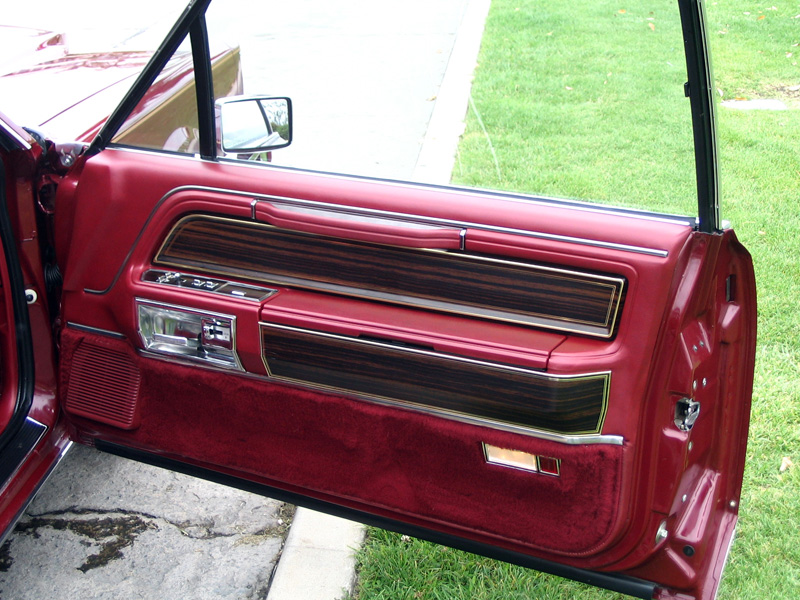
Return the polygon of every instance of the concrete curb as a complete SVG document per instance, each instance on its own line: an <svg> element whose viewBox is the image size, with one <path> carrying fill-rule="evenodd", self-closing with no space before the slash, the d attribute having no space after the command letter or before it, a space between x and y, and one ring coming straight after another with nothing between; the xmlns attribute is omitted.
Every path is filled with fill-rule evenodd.
<svg viewBox="0 0 800 600"><path fill-rule="evenodd" d="M338 600L352 591L355 581L355 553L364 540L364 528L361 524L298 507L268 592L267 600Z"/></svg>
<svg viewBox="0 0 800 600"><path fill-rule="evenodd" d="M356 578L355 553L364 541L365 530L361 524L298 507L269 589L267 600L339 600L353 591ZM491 0L469 0L447 66L411 180L425 183L448 184L454 166L459 139L463 133L473 74Z"/></svg>

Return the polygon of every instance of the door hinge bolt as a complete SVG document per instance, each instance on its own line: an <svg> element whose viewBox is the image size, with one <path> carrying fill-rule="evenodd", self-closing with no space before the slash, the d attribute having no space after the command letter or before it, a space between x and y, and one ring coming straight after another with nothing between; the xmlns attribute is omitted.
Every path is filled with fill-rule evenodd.
<svg viewBox="0 0 800 600"><path fill-rule="evenodd" d="M656 533L655 540L655 544L658 545L668 537L668 532L666 524L666 521L662 521Z"/></svg>

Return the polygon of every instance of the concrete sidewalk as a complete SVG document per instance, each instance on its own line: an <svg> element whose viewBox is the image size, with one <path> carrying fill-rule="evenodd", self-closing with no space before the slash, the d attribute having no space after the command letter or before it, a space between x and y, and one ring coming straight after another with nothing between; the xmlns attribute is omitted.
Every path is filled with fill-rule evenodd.
<svg viewBox="0 0 800 600"><path fill-rule="evenodd" d="M30 600L53 596L122 600L158 598L204 599L335 600L351 589L355 578L353 553L363 540L363 529L357 524L286 505L264 498L79 447L73 449L30 507L17 530L0 551L0 598ZM434 183L448 183L467 108L471 79L490 0L411 0L382 3L355 1L336 6L320 0L269 6L269 19L244 19L242 49L246 93L270 93L293 97L296 140L290 148L274 153L276 164ZM250 2L231 0L241 8L221 15L233 23L254 6ZM314 56L298 79L296 65L277 56ZM45 0L35 9L54 18L62 9L52 0ZM84 10L83 15L103 14L104 1L92 0ZM247 56L277 57L265 66L250 62ZM343 64L354 68L332 71ZM394 11L390 20L381 11Z"/></svg>

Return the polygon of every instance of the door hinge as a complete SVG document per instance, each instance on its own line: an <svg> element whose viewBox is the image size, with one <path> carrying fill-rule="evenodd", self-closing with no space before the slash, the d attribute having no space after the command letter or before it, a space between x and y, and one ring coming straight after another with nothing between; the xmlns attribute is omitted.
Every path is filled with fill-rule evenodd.
<svg viewBox="0 0 800 600"><path fill-rule="evenodd" d="M699 415L700 409L700 402L684 397L679 400L676 405L675 416L674 422L677 428L682 431L688 431L692 429Z"/></svg>

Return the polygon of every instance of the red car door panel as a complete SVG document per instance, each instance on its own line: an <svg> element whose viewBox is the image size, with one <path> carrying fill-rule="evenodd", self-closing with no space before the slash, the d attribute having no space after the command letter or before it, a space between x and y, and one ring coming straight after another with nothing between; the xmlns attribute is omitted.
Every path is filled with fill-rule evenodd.
<svg viewBox="0 0 800 600"><path fill-rule="evenodd" d="M735 366L752 360L752 275L749 259L730 231L717 235L699 234L686 222L553 201L198 160L109 148L85 161L74 181L60 187L57 243L64 273L61 385L66 410L80 436L171 458L444 534L583 568L618 571L653 580L667 579L677 589L700 589L714 563L704 555L726 545L737 509L750 375ZM156 334L167 345L148 344L141 319L150 310L218 324L229 364L207 362L191 334Z"/></svg>

